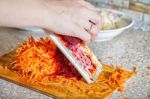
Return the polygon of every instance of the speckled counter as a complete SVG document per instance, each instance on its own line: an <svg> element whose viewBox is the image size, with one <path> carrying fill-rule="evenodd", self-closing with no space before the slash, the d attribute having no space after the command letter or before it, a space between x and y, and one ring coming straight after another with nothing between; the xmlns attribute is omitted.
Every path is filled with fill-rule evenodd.
<svg viewBox="0 0 150 99"><path fill-rule="evenodd" d="M112 40L111 41L103 42L94 42L89 45L94 52L95 54L96 52L97 57L101 58L102 61L107 64L113 64L118 66L122 66L127 69L131 70L136 66L139 70L139 72L126 83L126 90L124 93L120 93L116 91L108 98L113 99L124 99L124 97L130 97L130 99L150 99L150 74L148 77L148 73L150 73L150 71L145 67L150 66L150 32L144 32L140 30L137 30L131 29L126 31ZM1 79L0 80L0 99L52 99L49 97L44 95L26 88L17 85L6 81ZM30 34L23 31L10 29L4 28L0 28L0 55L2 55L12 50L17 47L17 45L27 38L28 34L29 36ZM112 57L111 59L108 57ZM38 35L35 36L38 37Z"/></svg>

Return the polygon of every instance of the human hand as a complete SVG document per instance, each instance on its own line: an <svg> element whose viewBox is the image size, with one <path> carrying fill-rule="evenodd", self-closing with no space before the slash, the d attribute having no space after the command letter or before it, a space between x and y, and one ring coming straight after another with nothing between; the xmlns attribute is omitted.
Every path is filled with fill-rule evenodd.
<svg viewBox="0 0 150 99"><path fill-rule="evenodd" d="M0 3L0 26L10 27L21 28L26 27L30 27L34 26L44 28L50 31L64 35L68 35L77 37L87 42L91 41L91 39L95 37L98 32L100 28L100 19L95 9L92 5L88 3L83 0L12 0L14 1L6 0L1 0Z"/></svg>
<svg viewBox="0 0 150 99"><path fill-rule="evenodd" d="M100 29L100 17L97 13L95 9L92 5L87 2L86 2L83 0L47 0L43 0L43 4L47 13L45 19L43 19L43 23L42 23L41 27L43 27L49 30L59 34L72 36L77 37L81 39L86 42L89 42L96 36Z"/></svg>

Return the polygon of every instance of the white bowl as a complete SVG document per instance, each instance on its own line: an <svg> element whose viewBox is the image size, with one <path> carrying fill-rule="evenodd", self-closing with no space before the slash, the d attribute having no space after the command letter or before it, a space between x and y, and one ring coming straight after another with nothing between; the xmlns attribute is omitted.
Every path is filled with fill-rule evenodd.
<svg viewBox="0 0 150 99"><path fill-rule="evenodd" d="M114 22L117 23L118 26L116 28L108 29L104 29L100 31L95 40L97 42L110 40L112 39L121 33L125 30L131 27L134 23L133 19L127 15L122 12L110 9L102 8L98 8L100 9L96 9L101 13L102 12L111 13L113 16L115 20L115 17L117 17L117 20Z"/></svg>

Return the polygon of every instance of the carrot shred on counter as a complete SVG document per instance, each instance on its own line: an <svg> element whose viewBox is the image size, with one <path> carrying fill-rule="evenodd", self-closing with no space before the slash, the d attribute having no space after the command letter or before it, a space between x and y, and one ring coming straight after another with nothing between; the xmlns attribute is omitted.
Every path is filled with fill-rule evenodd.
<svg viewBox="0 0 150 99"><path fill-rule="evenodd" d="M122 98L124 99L132 99L130 97L126 96L124 97Z"/></svg>
<svg viewBox="0 0 150 99"><path fill-rule="evenodd" d="M118 89L118 91L122 93L125 92L125 87L124 86L120 86Z"/></svg>
<svg viewBox="0 0 150 99"><path fill-rule="evenodd" d="M48 77L48 78L51 77L51 78L56 76L57 75L64 75L66 78L75 77L78 79L82 78L81 77L79 73L77 71L72 65L65 57L56 46L52 41L47 38L41 38L41 39L37 41L36 42L32 36L28 39L28 41L20 45L16 52L16 58L14 62L13 61L13 65L12 69L22 76L26 78L28 78L28 80L36 81L40 82L43 78Z"/></svg>
<svg viewBox="0 0 150 99"><path fill-rule="evenodd" d="M150 70L150 66L149 66L146 68Z"/></svg>
<svg viewBox="0 0 150 99"><path fill-rule="evenodd" d="M138 68L136 67L134 67L133 70L135 73L138 73Z"/></svg>
<svg viewBox="0 0 150 99"><path fill-rule="evenodd" d="M105 82L109 85L115 85L119 87L121 87L122 83L124 80L123 78L127 78L130 77L131 73L130 75L127 71L122 70L124 69L120 67L117 67L115 71L109 76L108 81Z"/></svg>

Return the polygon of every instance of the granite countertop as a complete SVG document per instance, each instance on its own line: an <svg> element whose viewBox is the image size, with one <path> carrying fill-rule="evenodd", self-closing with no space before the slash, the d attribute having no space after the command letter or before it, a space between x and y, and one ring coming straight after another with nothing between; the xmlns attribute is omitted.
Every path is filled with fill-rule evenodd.
<svg viewBox="0 0 150 99"><path fill-rule="evenodd" d="M145 67L150 66L150 32L144 32L141 30L136 30L132 28L128 30L127 30L120 35L113 39L113 40L105 42L94 42L89 45L94 52L96 53L97 57L101 58L102 59L104 63L117 65L118 66L122 66L127 69L131 70L136 66L139 70L139 72L126 83L126 90L124 93L120 93L116 91L108 98L113 99L123 99L123 97L129 97L132 99L150 99L150 76L146 76L150 71ZM0 99L49 99L51 98L47 96L31 90L17 85L6 81L1 79L0 80ZM17 47L17 45L27 38L30 33L26 33L23 31L5 28L0 28L0 55L2 55L12 50ZM109 58L111 55L112 59L110 60Z"/></svg>

